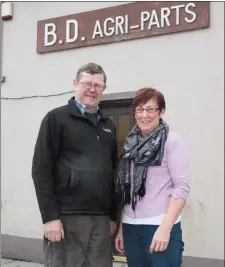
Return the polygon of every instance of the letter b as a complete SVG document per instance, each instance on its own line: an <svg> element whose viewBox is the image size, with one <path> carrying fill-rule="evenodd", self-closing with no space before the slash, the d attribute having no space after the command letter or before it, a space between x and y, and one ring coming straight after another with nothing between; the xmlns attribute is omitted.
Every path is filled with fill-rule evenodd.
<svg viewBox="0 0 225 267"><path fill-rule="evenodd" d="M44 46L50 46L55 44L57 40L56 31L56 25L53 23L47 23L49 24L45 24L44 39ZM52 41L49 41L49 36L53 36L53 37ZM50 28L52 27L52 28L50 31L49 28Z"/></svg>

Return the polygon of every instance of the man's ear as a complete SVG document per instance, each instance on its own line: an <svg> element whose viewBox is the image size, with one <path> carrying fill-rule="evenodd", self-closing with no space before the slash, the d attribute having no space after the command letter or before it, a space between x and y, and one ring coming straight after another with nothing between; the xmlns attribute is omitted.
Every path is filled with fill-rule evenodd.
<svg viewBox="0 0 225 267"><path fill-rule="evenodd" d="M75 79L73 80L73 84L76 88L77 87L79 82Z"/></svg>

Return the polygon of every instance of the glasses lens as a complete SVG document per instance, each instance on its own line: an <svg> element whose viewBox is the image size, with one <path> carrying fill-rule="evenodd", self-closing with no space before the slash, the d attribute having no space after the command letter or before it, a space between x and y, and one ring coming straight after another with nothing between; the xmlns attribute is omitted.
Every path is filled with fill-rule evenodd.
<svg viewBox="0 0 225 267"><path fill-rule="evenodd" d="M90 89L92 86L92 84L88 82L83 82L82 84L85 89Z"/></svg>
<svg viewBox="0 0 225 267"><path fill-rule="evenodd" d="M99 91L103 91L105 87L103 86L105 85L95 84L93 85L91 82L83 82L81 83L83 87L83 88L88 89L90 89L94 86L95 90Z"/></svg>
<svg viewBox="0 0 225 267"><path fill-rule="evenodd" d="M103 91L104 90L104 86L102 85L96 84L95 87L95 89L99 91Z"/></svg>
<svg viewBox="0 0 225 267"><path fill-rule="evenodd" d="M141 108L137 108L136 111L136 113L142 113L143 111L143 109Z"/></svg>

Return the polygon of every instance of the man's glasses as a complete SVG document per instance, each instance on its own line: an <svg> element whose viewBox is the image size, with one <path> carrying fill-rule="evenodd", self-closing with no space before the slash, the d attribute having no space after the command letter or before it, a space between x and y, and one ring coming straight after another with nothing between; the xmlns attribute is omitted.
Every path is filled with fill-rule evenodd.
<svg viewBox="0 0 225 267"><path fill-rule="evenodd" d="M136 108L135 111L136 114L141 114L145 111L143 110L146 110L147 113L150 114L154 113L159 110L161 110L159 108L147 107L149 108L143 109L145 108Z"/></svg>
<svg viewBox="0 0 225 267"><path fill-rule="evenodd" d="M106 87L105 85L97 84L98 83L93 84L90 82L81 82L79 81L80 84L82 84L82 87L87 90L90 90L94 85L94 88L95 90L100 92L104 91Z"/></svg>

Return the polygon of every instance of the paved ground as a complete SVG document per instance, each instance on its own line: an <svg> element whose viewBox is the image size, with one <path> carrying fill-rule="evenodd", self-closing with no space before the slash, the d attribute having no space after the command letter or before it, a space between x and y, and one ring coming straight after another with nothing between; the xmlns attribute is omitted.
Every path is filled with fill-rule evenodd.
<svg viewBox="0 0 225 267"><path fill-rule="evenodd" d="M26 262L10 260L11 259L1 259L1 267L43 267L43 265L35 263ZM121 263L113 263L113 267L127 267L127 264Z"/></svg>

